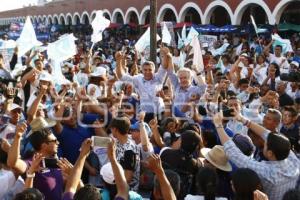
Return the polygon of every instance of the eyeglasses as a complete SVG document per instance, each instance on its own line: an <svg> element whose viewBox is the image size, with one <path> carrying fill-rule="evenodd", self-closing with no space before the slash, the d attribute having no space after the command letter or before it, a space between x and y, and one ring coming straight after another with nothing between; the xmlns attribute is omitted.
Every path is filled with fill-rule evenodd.
<svg viewBox="0 0 300 200"><path fill-rule="evenodd" d="M49 140L45 143L58 143L58 140L56 139L52 139L54 140Z"/></svg>

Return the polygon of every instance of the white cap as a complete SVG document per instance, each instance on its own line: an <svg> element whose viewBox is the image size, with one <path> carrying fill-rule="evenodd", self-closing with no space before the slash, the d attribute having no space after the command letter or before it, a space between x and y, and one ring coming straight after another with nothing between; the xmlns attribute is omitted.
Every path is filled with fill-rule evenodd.
<svg viewBox="0 0 300 200"><path fill-rule="evenodd" d="M105 182L112 185L115 184L115 179L112 168L111 163L105 163L107 164L103 165L100 171L100 174Z"/></svg>
<svg viewBox="0 0 300 200"><path fill-rule="evenodd" d="M39 79L41 82L41 80L49 82L53 82L51 81L53 80L51 75L48 73L44 71L39 75Z"/></svg>
<svg viewBox="0 0 300 200"><path fill-rule="evenodd" d="M60 83L62 85L68 85L72 83L67 79L65 78L61 80Z"/></svg>
<svg viewBox="0 0 300 200"><path fill-rule="evenodd" d="M9 111L11 111L15 109L22 109L22 107L17 104L13 103L10 108Z"/></svg>
<svg viewBox="0 0 300 200"><path fill-rule="evenodd" d="M299 67L299 63L297 61L293 61L289 64L292 64L296 66L297 67Z"/></svg>
<svg viewBox="0 0 300 200"><path fill-rule="evenodd" d="M102 76L106 75L106 69L103 67L98 67L94 69L96 70L90 75L95 77Z"/></svg>

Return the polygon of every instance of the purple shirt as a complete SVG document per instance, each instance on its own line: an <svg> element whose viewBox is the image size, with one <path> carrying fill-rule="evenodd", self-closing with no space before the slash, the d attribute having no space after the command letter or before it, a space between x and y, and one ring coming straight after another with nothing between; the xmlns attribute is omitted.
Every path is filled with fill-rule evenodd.
<svg viewBox="0 0 300 200"><path fill-rule="evenodd" d="M42 193L44 194L45 198L45 200L60 200L62 199L63 189L63 178L62 173L60 169L50 169L44 172L40 172L36 173L33 184L33 187L37 189ZM26 161L28 167L28 169L31 164L31 160L27 160L29 161Z"/></svg>
<svg viewBox="0 0 300 200"><path fill-rule="evenodd" d="M70 192L67 192L63 194L63 196L62 200L73 200L74 196L74 193Z"/></svg>

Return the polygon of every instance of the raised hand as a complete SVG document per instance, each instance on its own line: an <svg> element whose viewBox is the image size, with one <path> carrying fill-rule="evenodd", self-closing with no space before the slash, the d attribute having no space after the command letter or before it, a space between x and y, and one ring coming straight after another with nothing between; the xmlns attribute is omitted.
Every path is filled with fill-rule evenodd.
<svg viewBox="0 0 300 200"><path fill-rule="evenodd" d="M223 124L223 113L221 112L217 113L213 116L213 121L216 127L217 126L222 126Z"/></svg>
<svg viewBox="0 0 300 200"><path fill-rule="evenodd" d="M143 111L141 111L138 116L138 118L140 122L144 122L144 120L146 113Z"/></svg>
<svg viewBox="0 0 300 200"><path fill-rule="evenodd" d="M159 156L160 155L153 154L149 156L145 163L145 166L149 169L156 174L163 172L163 170L161 160Z"/></svg>
<svg viewBox="0 0 300 200"><path fill-rule="evenodd" d="M44 158L44 156L42 154L38 153L36 153L33 157L31 165L28 170L28 173L31 174L32 174L41 170L42 170L41 163L41 162Z"/></svg>
<svg viewBox="0 0 300 200"><path fill-rule="evenodd" d="M268 200L268 196L262 192L258 190L255 190L254 193L254 200Z"/></svg>
<svg viewBox="0 0 300 200"><path fill-rule="evenodd" d="M58 163L57 163L60 168L62 171L63 176L66 180L68 178L73 168L73 165L65 158L60 158L62 159L58 160Z"/></svg>
<svg viewBox="0 0 300 200"><path fill-rule="evenodd" d="M81 148L80 155L82 156L86 156L86 158L89 154L91 149L92 142L90 138L87 139L82 143Z"/></svg>
<svg viewBox="0 0 300 200"><path fill-rule="evenodd" d="M107 151L107 155L110 161L115 160L116 158L116 150L115 143L114 139L111 139L111 141L108 145Z"/></svg>
<svg viewBox="0 0 300 200"><path fill-rule="evenodd" d="M116 61L122 61L124 58L123 52L119 51L118 51L115 53L115 57Z"/></svg>
<svg viewBox="0 0 300 200"><path fill-rule="evenodd" d="M16 136L18 137L22 137L22 135L26 132L27 128L27 126L26 122L25 122L18 124L16 127Z"/></svg>
<svg viewBox="0 0 300 200"><path fill-rule="evenodd" d="M150 129L151 128L152 129L156 129L158 126L158 122L156 118L155 118L153 119L149 122Z"/></svg>

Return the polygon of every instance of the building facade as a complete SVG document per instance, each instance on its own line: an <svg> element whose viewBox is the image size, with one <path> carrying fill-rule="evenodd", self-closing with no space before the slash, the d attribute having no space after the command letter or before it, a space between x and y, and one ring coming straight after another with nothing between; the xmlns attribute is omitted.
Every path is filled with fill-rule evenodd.
<svg viewBox="0 0 300 200"><path fill-rule="evenodd" d="M190 22L198 24L208 24L212 23L220 26L228 24L237 25L248 23L250 20L250 15L253 15L257 23L264 24L277 24L281 22L289 21L298 23L294 16L300 12L300 0L193 0L189 1L183 0L157 0L157 21ZM150 20L150 11L149 0L59 0L53 1L45 0L39 1L39 5L25 7L19 9L2 12L0 14L0 25L7 25L16 21L21 22L25 21L26 16L30 16L33 22L45 23L46 25L53 24L69 25L86 24L90 23L95 16L96 10L103 10L106 17L110 19L112 22L125 24L130 23L141 24L148 24Z"/></svg>

